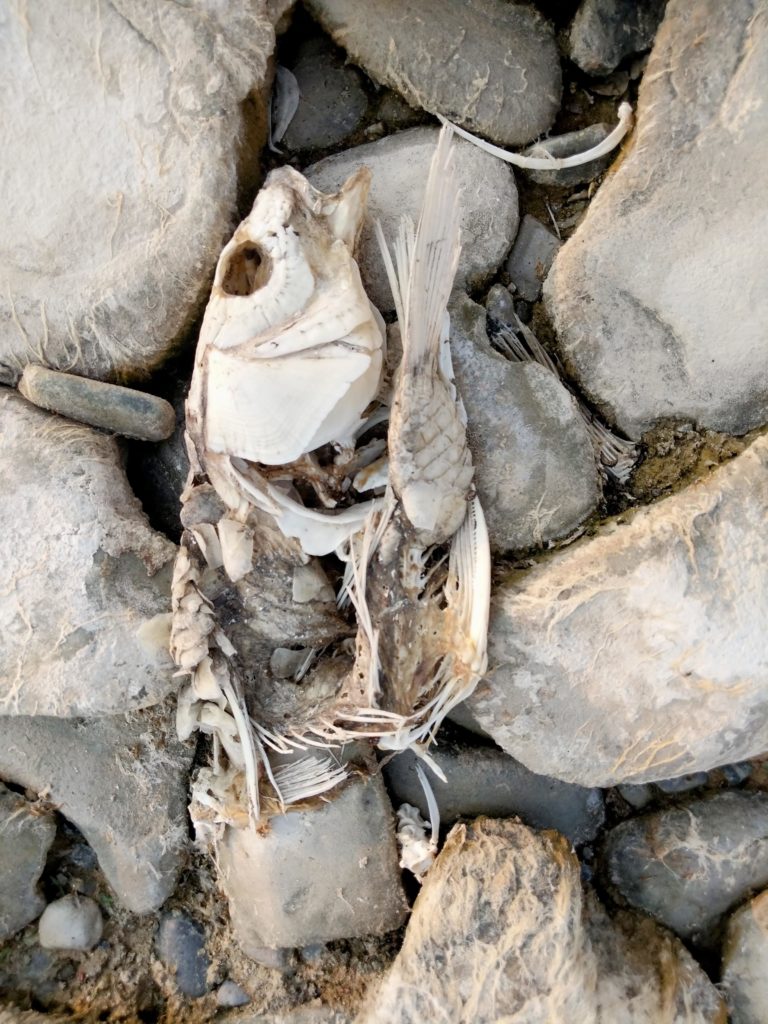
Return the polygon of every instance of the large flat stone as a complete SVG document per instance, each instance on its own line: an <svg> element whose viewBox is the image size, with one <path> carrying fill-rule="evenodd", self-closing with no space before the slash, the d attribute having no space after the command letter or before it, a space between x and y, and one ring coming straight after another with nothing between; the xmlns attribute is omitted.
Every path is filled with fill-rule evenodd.
<svg viewBox="0 0 768 1024"><path fill-rule="evenodd" d="M544 297L558 334L562 355L572 375L603 414L634 439L660 419L669 417L693 421L699 426L739 434L768 421L768 366L765 359L765 324L768 319L768 261L755 256L763 251L768 215L768 192L764 186L768 144L768 105L764 97L768 69L768 22L752 0L723 4L715 0L670 0L642 81L635 130L622 162L600 189L579 229L560 251L544 287Z"/></svg>
<svg viewBox="0 0 768 1024"><path fill-rule="evenodd" d="M263 0L233 0L223 6L214 0L157 4L149 0L97 0L93 5L67 0L25 7L4 0L0 5L0 92L4 97L4 142L0 155L4 221L0 252L0 381L13 384L28 361L99 378L138 378L162 360L192 322L207 293L216 259L235 214L239 159L255 165L265 124L263 92L275 35Z"/></svg>
<svg viewBox="0 0 768 1024"><path fill-rule="evenodd" d="M0 717L0 778L39 792L80 829L95 853L106 878L122 905L136 913L148 913L158 908L173 891L187 843L188 830L186 810L187 777L194 749L175 740L175 710L167 705L129 715L111 716L87 720L40 717Z"/></svg>
<svg viewBox="0 0 768 1024"><path fill-rule="evenodd" d="M469 440L475 468L475 481L487 520L492 547L501 552L538 547L572 532L594 511L600 496L599 476L593 447L573 397L550 371L535 363L513 363L492 349L486 334L486 311L464 295L456 295L451 305L451 350L458 387L467 412Z"/></svg>
<svg viewBox="0 0 768 1024"><path fill-rule="evenodd" d="M403 923L407 908L400 877L392 811L380 776L368 778L354 777L340 790L307 807L296 807L270 818L265 828L228 828L216 851L221 883L229 901L232 924L236 937L246 954L264 947L277 948L296 947L393 930Z"/></svg>
<svg viewBox="0 0 768 1024"><path fill-rule="evenodd" d="M0 556L5 584L0 595L0 714L72 716L117 713L158 702L176 688L164 624L170 610L170 577L176 546L151 529L127 482L117 442L95 430L40 411L9 389L0 388Z"/></svg>
<svg viewBox="0 0 768 1024"><path fill-rule="evenodd" d="M545 1021L585 1024L724 1024L723 1004L717 991L681 945L651 922L627 915L614 923L589 891L582 889L579 864L567 841L553 832L536 833L515 821L493 821L480 818L470 826L458 825L452 830L415 903L401 951L381 985L373 988L356 1024L418 1024L437 1020L460 1024L538 1024Z"/></svg>
<svg viewBox="0 0 768 1024"><path fill-rule="evenodd" d="M422 0L417 6L406 0L379 0L374 4L361 4L355 0L308 0L308 7L334 38L374 79L397 90L412 106L443 115L502 144L522 144L549 130L560 104L561 82L559 58L551 27L533 7L492 0Z"/></svg>
<svg viewBox="0 0 768 1024"><path fill-rule="evenodd" d="M607 525L597 536L577 542L532 568L509 577L495 593L490 630L489 673L468 703L475 721L503 748L533 771L588 786L661 780L753 757L768 749L768 549L764 524L768 515L768 436L761 436L737 458L675 496Z"/></svg>
<svg viewBox="0 0 768 1024"><path fill-rule="evenodd" d="M394 311L394 303L374 230L375 221L380 221L387 241L392 244L397 236L401 217L408 216L418 223L429 169L439 133L437 128L423 127L401 132L379 141L352 148L313 164L304 172L312 184L324 191L335 192L355 170L364 165L371 169L373 178L357 256L363 282L370 298L381 311ZM518 227L517 190L509 167L468 142L458 140L455 151L455 164L461 195L461 233L462 249L456 279L456 286L479 287L496 272L513 241Z"/></svg>

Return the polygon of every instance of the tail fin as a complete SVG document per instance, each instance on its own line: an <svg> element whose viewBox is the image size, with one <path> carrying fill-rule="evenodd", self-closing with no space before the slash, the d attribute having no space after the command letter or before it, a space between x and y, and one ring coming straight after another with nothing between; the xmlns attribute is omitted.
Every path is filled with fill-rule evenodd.
<svg viewBox="0 0 768 1024"><path fill-rule="evenodd" d="M459 193L453 158L452 128L446 126L441 131L431 164L419 223L414 235L413 225L404 219L394 248L396 268L387 247L381 227L377 224L377 235L397 309L402 335L404 366L412 369L428 361L437 362L443 318L450 295L457 268L460 251L460 220Z"/></svg>

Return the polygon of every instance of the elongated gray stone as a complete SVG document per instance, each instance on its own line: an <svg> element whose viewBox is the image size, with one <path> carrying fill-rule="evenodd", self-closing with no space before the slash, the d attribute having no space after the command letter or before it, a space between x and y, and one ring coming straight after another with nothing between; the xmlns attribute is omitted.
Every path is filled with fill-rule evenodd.
<svg viewBox="0 0 768 1024"><path fill-rule="evenodd" d="M0 715L43 715L72 716L121 712L158 702L177 687L167 647L170 577L176 547L151 529L127 482L116 441L91 428L60 419L33 407L14 391L0 387L0 556L5 584L0 596Z"/></svg>
<svg viewBox="0 0 768 1024"><path fill-rule="evenodd" d="M362 279L370 298L381 311L394 311L394 303L374 230L375 221L380 221L386 238L391 244L396 239L402 216L409 216L417 223L420 212L430 164L439 133L436 128L424 127L401 132L382 140L344 151L310 166L305 172L312 184L324 191L336 191L355 170L364 165L371 169L373 176L364 225L358 249L358 258ZM461 196L461 232L462 250L455 282L457 286L479 287L495 273L513 241L518 225L517 189L509 167L471 144L460 139L456 145L454 159Z"/></svg>
<svg viewBox="0 0 768 1024"><path fill-rule="evenodd" d="M466 744L455 736L445 737L442 730L430 754L445 776L446 782L430 775L430 784L439 808L442 826L450 826L460 818L473 818L483 814L492 817L518 817L531 827L556 829L577 845L595 837L603 823L605 814L602 791L589 789L536 775L495 747L483 747ZM394 758L383 770L395 804L406 802L418 807L425 819L430 820L424 791L416 771L418 760L412 752L406 751Z"/></svg>
<svg viewBox="0 0 768 1024"><path fill-rule="evenodd" d="M768 890L765 890L733 914L729 920L723 950L721 987L729 1007L731 1024L763 1024L768 1018L768 973L765 966L768 961Z"/></svg>
<svg viewBox="0 0 768 1024"><path fill-rule="evenodd" d="M29 401L42 408L80 422L133 438L149 441L161 441L171 436L175 426L175 413L172 405L161 398L131 389L75 375L53 371L39 365L27 364L19 383L19 391Z"/></svg>
<svg viewBox="0 0 768 1024"><path fill-rule="evenodd" d="M493 549L503 552L541 546L553 539L566 536L581 524L596 507L600 494L598 472L593 448L574 398L551 372L535 363L513 363L493 350L486 335L486 311L464 295L455 295L451 305L451 348L456 379L468 415L468 433L475 469L475 481L487 520Z"/></svg>
<svg viewBox="0 0 768 1024"><path fill-rule="evenodd" d="M764 100L768 58L768 22L753 0L723 4L715 0L670 0L640 87L636 127L619 166L600 188L579 228L559 252L544 288L544 300L555 326L567 370L606 419L634 440L664 417L692 421L702 427L740 435L768 421L768 371L765 359L765 324L768 319L768 261L754 258L763 249L768 211L768 191L764 186L768 146L768 105Z"/></svg>
<svg viewBox="0 0 768 1024"><path fill-rule="evenodd" d="M368 779L352 778L341 791L335 791L324 801L305 809L288 807L287 813L272 816L266 830L228 828L217 848L217 859L222 886L229 900L232 924L237 940L247 954L250 949L292 947L369 934L381 934L399 927L408 909L402 889L395 842L392 810L379 775Z"/></svg>
<svg viewBox="0 0 768 1024"><path fill-rule="evenodd" d="M698 945L711 946L717 937L716 930L724 914L738 904L751 891L768 885L768 794L724 791L711 796L634 818L615 827L607 836L602 856L607 879L632 906L648 913L681 937Z"/></svg>
<svg viewBox="0 0 768 1024"><path fill-rule="evenodd" d="M101 869L121 904L139 915L156 910L173 891L187 843L187 777L194 749L176 740L174 707L165 705L129 715L109 716L87 720L40 717L0 717L0 777L43 794L59 811L79 828L97 856Z"/></svg>
<svg viewBox="0 0 768 1024"><path fill-rule="evenodd" d="M490 630L488 674L467 703L478 725L508 752L533 771L591 787L662 780L756 756L768 749L768 647L765 624L768 613L768 544L764 525L768 514L768 436L762 436L735 459L677 495L606 525L596 536L578 542L503 582L494 597Z"/></svg>
<svg viewBox="0 0 768 1024"><path fill-rule="evenodd" d="M601 143L612 130L606 123L596 123L579 130L542 139L525 151L525 155L539 159L548 157L559 158L568 157L585 152ZM538 170L523 169L526 176L538 184L546 186L571 187L590 182L607 167L612 158L610 153L595 160L569 168L553 170Z"/></svg>
<svg viewBox="0 0 768 1024"><path fill-rule="evenodd" d="M138 379L163 360L191 325L206 295L218 253L235 217L239 170L254 166L265 134L265 91L275 34L264 0L232 0L223 6L215 0L157 4L151 0L100 0L88 5L75 0L25 6L3 0L0 6L0 92L4 97L4 143L0 152L0 177L3 181L4 221L0 250L0 382L14 384L28 361L104 379Z"/></svg>
<svg viewBox="0 0 768 1024"><path fill-rule="evenodd" d="M524 144L549 129L559 107L561 88L559 59L551 27L534 8L492 0L421 0L417 7L407 0L378 0L373 6L350 0L308 0L309 9L353 59L376 80L400 92L410 105L443 115L502 144Z"/></svg>
<svg viewBox="0 0 768 1024"><path fill-rule="evenodd" d="M0 941L4 941L33 920L44 910L45 902L36 885L43 871L47 853L55 837L56 829L53 814L36 811L25 798L0 783Z"/></svg>
<svg viewBox="0 0 768 1024"><path fill-rule="evenodd" d="M480 819L468 826L458 825L452 830L415 903L401 951L380 986L374 986L355 1024L417 1024L437 1020L460 1024L537 1024L544 1021L600 1024L724 1024L721 997L681 944L649 921L626 915L613 922L589 890L582 890L579 864L567 841L553 832L537 833L514 821Z"/></svg>

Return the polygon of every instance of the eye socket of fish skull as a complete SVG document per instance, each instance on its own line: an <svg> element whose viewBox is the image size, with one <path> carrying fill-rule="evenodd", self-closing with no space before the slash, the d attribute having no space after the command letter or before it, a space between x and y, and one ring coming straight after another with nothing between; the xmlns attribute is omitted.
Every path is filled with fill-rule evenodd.
<svg viewBox="0 0 768 1024"><path fill-rule="evenodd" d="M247 241L240 244L231 254L223 270L221 287L224 293L231 296L246 296L252 294L264 286L269 279L271 272L271 262L268 256L255 244L251 241Z"/></svg>

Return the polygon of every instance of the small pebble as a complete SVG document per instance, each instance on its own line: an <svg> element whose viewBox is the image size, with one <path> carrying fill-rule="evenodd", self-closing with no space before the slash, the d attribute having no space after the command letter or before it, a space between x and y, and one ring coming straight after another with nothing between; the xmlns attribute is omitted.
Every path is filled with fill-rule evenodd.
<svg viewBox="0 0 768 1024"><path fill-rule="evenodd" d="M532 302L539 298L544 280L561 243L557 237L535 218L526 214L521 221L519 230L506 265L506 269L519 297Z"/></svg>
<svg viewBox="0 0 768 1024"><path fill-rule="evenodd" d="M748 762L741 762L724 766L720 769L725 781L728 786L736 786L746 781L752 775L752 765Z"/></svg>
<svg viewBox="0 0 768 1024"><path fill-rule="evenodd" d="M650 802L653 797L653 791L650 784L631 784L618 785L618 791L622 798L635 809L640 809Z"/></svg>
<svg viewBox="0 0 768 1024"><path fill-rule="evenodd" d="M219 988L216 994L216 999L217 1005L221 1007L232 1008L247 1005L251 1000L247 993L237 984L230 980L226 980Z"/></svg>
<svg viewBox="0 0 768 1024"><path fill-rule="evenodd" d="M103 921L99 905L91 898L74 895L68 895L49 904L44 911L40 919L38 929L39 943L45 949L78 950L90 950L100 942L103 930Z"/></svg>
<svg viewBox="0 0 768 1024"><path fill-rule="evenodd" d="M19 385L19 391L27 400L40 407L78 421L116 433L146 441L161 441L171 436L175 426L175 414L172 406L163 399L131 389L71 374L67 374L30 364L26 366Z"/></svg>
<svg viewBox="0 0 768 1024"><path fill-rule="evenodd" d="M208 991L207 975L209 960L205 950L205 934L201 925L182 914L173 912L165 915L161 920L157 940L157 950L160 960L174 974L177 987L182 994L192 998L199 998Z"/></svg>
<svg viewBox="0 0 768 1024"><path fill-rule="evenodd" d="M513 296L507 288L500 284L494 284L489 291L485 302L487 313L494 319L504 324L513 325L515 312Z"/></svg>
<svg viewBox="0 0 768 1024"><path fill-rule="evenodd" d="M553 157L562 158L582 153L601 143L611 131L610 127L603 123L597 123L580 130L544 139L524 151L524 155L537 158ZM608 154L590 162L574 167L549 170L525 170L526 175L533 181L544 186L570 187L590 182L607 167L614 154Z"/></svg>

